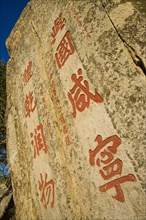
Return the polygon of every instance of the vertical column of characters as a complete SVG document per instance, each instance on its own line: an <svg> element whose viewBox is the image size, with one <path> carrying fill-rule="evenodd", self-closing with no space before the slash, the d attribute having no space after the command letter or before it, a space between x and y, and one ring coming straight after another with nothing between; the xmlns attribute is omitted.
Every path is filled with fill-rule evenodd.
<svg viewBox="0 0 146 220"><path fill-rule="evenodd" d="M51 87L54 97L54 101L57 108L57 112L59 116L58 119L62 127L62 131L64 138L64 139L66 146L68 146L72 143L71 138L69 135L68 130L66 123L66 120L63 113L62 109L61 104L57 95L57 92L55 87L55 83L52 77L53 77L53 75L52 73L50 79Z"/></svg>
<svg viewBox="0 0 146 220"><path fill-rule="evenodd" d="M57 68L60 69L61 69L62 66L65 65L66 61L68 60L69 56L73 54L75 50L74 49L73 45L70 38L70 31L67 31L64 35L60 42L57 46L57 48L54 55L56 62ZM62 13L60 13L60 15L56 18L54 22L54 26L52 27L51 38L51 45L53 46L55 43L57 38L57 34L62 31L65 25L65 20L62 16ZM70 138L68 134L68 129L67 129L65 120L64 116L62 112L62 109L59 103L60 102L55 102L59 105L58 108L61 109L60 112L59 121L60 121L62 126L63 134L65 137L65 142L67 146L71 144ZM52 81L53 87L53 91L55 91L54 96L55 94L55 99L58 99L56 92L54 81L53 79Z"/></svg>
<svg viewBox="0 0 146 220"><path fill-rule="evenodd" d="M31 144L33 148L33 158L36 162L37 164L37 158L39 158L41 153L42 154L47 155L48 149L45 138L44 129L43 125L40 121L39 123L36 117L37 113L34 111L37 111L38 105L37 101L34 97L34 93L32 79L32 61L29 61L27 66L22 76L24 93L25 97L25 104L24 102L25 108L25 112L27 124L27 126L29 129L29 135ZM40 197L40 201L43 205L46 210L50 203L51 208L55 207L54 206L54 179L48 180L48 174L45 172L41 172L38 180L37 187ZM33 120L33 125L32 123Z"/></svg>
<svg viewBox="0 0 146 220"><path fill-rule="evenodd" d="M120 176L122 175L123 161L118 158L114 160L114 155L117 151L117 147L121 144L121 140L118 136L114 135L108 138L103 141L101 135L97 135L96 139L98 146L93 150L89 149L89 162L91 166L97 166L101 168L99 172L103 180L112 180L99 187L100 192L105 192L110 189L114 188L117 194L112 197L121 203L125 201L124 193L120 185L127 181L134 182L137 180L133 174L129 174L124 176ZM72 88L68 91L67 96L70 103L72 107L72 115L75 121L77 115L85 110L90 107L90 101L100 104L104 101L101 95L96 91L92 94L89 88L89 84L87 80L84 80L82 67L79 66L76 74L72 72L71 79L73 83ZM67 31L59 43L56 47L55 53L54 55L57 67L59 72L62 73L60 70L64 67L69 64L70 57L74 54L75 50L71 41L70 35L70 31ZM56 42L57 33L63 29L64 25L62 17L62 12L59 17L55 20L53 30L57 29L54 36L51 32L51 37L55 36L52 46ZM95 156L101 152L101 158L95 161ZM108 144L107 150L102 148L107 146ZM113 177L118 175L114 180ZM112 145L109 144L112 142Z"/></svg>

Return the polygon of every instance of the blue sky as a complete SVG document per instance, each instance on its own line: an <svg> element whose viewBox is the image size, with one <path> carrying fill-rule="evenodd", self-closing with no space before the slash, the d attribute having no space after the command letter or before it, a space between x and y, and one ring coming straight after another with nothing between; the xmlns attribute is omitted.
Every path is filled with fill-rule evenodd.
<svg viewBox="0 0 146 220"><path fill-rule="evenodd" d="M5 42L10 33L19 17L21 13L27 4L30 0L0 0L0 60L3 60L6 64L9 58L9 57L5 44Z"/></svg>

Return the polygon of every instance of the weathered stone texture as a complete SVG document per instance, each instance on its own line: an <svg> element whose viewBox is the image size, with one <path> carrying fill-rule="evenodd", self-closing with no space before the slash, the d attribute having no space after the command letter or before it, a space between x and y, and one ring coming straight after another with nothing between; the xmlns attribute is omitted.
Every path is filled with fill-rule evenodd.
<svg viewBox="0 0 146 220"><path fill-rule="evenodd" d="M7 139L9 164L12 175L14 201L16 205L16 213L17 219L49 219L53 220L68 219L98 219L143 220L145 216L145 208L146 202L144 192L146 188L145 183L145 131L146 126L145 122L145 72L146 59L145 48L145 18L144 1L131 0L127 1L115 0L109 1L103 0L99 1L93 0L75 1L31 0L26 7L7 40L7 45L10 55L10 59L7 66L7 93L8 97L7 112ZM97 148L96 135L101 135L104 140L116 134L122 142L113 157L122 165L122 173L113 176L104 180L100 166L91 164L89 158L89 150ZM80 111L76 110L76 114L73 118L73 107L68 95L73 87L72 74L77 74L78 69L82 69L82 75L84 80L89 83L89 92L95 95L95 90L100 94L105 102L97 103L91 99L88 107ZM70 41L73 47L65 63L59 68L55 55L58 50L58 46L66 33L69 33ZM121 201L115 199L116 191L114 187L101 193L100 187L104 184L130 174L134 180L121 183L121 187L123 194ZM50 199L46 207L41 199L41 179L45 178L45 174L47 179L54 187L54 198L50 189ZM61 12L64 20L64 26L60 28L56 36L56 40L53 45L51 35L54 22L59 16ZM36 139L43 144L43 148L36 152L34 146ZM26 73L32 75L26 84L23 80ZM28 116L27 107L31 109ZM107 173L103 170L107 175L111 172L110 168ZM41 136L36 136L39 131ZM105 162L104 167L108 166Z"/></svg>

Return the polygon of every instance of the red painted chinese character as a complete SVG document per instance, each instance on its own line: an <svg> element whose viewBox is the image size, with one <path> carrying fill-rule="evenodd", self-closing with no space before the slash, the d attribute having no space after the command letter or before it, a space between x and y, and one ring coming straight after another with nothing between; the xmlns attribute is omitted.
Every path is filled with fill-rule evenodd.
<svg viewBox="0 0 146 220"><path fill-rule="evenodd" d="M115 175L120 174L121 174L123 165L123 162L119 159L114 160L116 161L111 162L114 158L113 153L114 155L117 151L117 149L121 143L121 139L117 136L115 135L108 138L103 141L101 136L99 134L94 141L97 141L98 145L92 152L91 148L89 151L90 160L89 158L90 165L94 166L95 164L95 157L99 152L99 157L100 158L96 159L96 165L100 167L101 165L101 163L108 165L106 166L105 166L99 171L101 175L105 180L109 179ZM104 149L103 151L100 150L105 147L108 149ZM112 141L112 145L110 144ZM108 145L110 146L107 146Z"/></svg>
<svg viewBox="0 0 146 220"><path fill-rule="evenodd" d="M61 124L63 124L65 123L65 119L63 114L61 112L60 119L59 117Z"/></svg>
<svg viewBox="0 0 146 220"><path fill-rule="evenodd" d="M102 170L99 171L104 180L107 180L111 178L116 175L121 175L122 171L123 163L120 159L117 159L113 161L114 157L113 154L116 154L117 150L117 149L121 143L121 139L118 136L114 135L105 139L106 140L102 140L102 137L99 135L98 134L95 140L98 144L96 148L93 150L90 149L89 152L89 162L91 166L94 166L95 164L100 167L101 167L101 163L107 165L103 167ZM114 187L116 191L116 195L112 197L121 202L124 202L125 200L123 192L121 188L120 184L125 182L126 181L136 181L135 175L129 174L128 175L118 178L107 183L99 187L100 191L103 192L107 191L109 189ZM98 153L98 157L96 160L95 158ZM102 148L107 148L105 149Z"/></svg>
<svg viewBox="0 0 146 220"><path fill-rule="evenodd" d="M78 79L76 74L72 74L71 78L72 80L75 84L71 90L70 89L70 94L68 91L68 97L72 105L73 109L73 114L72 112L73 117L76 117L76 110L78 110L80 112L84 111L84 109L89 107L90 101L91 98L94 102L100 103L103 102L103 98L95 91L95 92L94 96L93 94L89 92L89 83L85 80L84 79L84 84L83 86L81 82L83 79L83 77L79 75L83 74L82 73L82 69L78 69L78 71L77 71L79 76Z"/></svg>
<svg viewBox="0 0 146 220"><path fill-rule="evenodd" d="M32 76L31 70L32 68L32 61L29 61L29 63L23 74L23 80L24 86L26 86Z"/></svg>
<svg viewBox="0 0 146 220"><path fill-rule="evenodd" d="M122 172L123 162L119 159L117 159L108 165L102 168L103 169L99 171L104 180L105 180L109 179L118 174L120 175Z"/></svg>
<svg viewBox="0 0 146 220"><path fill-rule="evenodd" d="M66 125L64 125L63 128L63 134L67 134L68 132Z"/></svg>
<svg viewBox="0 0 146 220"><path fill-rule="evenodd" d="M30 113L34 111L36 107L36 101L33 101L33 91L28 93L30 94L28 95L26 95L25 106L26 113L26 117L30 117Z"/></svg>
<svg viewBox="0 0 146 220"><path fill-rule="evenodd" d="M54 96L56 97L57 94L56 91L54 80L52 80L52 82L51 86Z"/></svg>
<svg viewBox="0 0 146 220"><path fill-rule="evenodd" d="M99 166L101 162L105 164L106 164L110 163L113 159L114 158L113 154L116 154L117 150L117 149L121 143L121 139L116 135L114 135L105 139L106 140L102 140L102 136L98 135L97 136L95 140L98 144L96 148L93 150L90 149L89 152L89 161L91 166L94 166L96 161L96 165ZM102 157L101 161L100 158L99 158L95 160L95 156L105 147L107 148L103 151L102 151L100 156Z"/></svg>
<svg viewBox="0 0 146 220"><path fill-rule="evenodd" d="M101 192L105 192L110 189L113 188L115 188L116 192L116 194L117 195L113 196L112 197L121 202L124 202L125 200L124 194L120 184L121 184L127 181L135 182L136 180L135 176L133 174L129 174L124 176L111 181L99 187L99 189Z"/></svg>
<svg viewBox="0 0 146 220"><path fill-rule="evenodd" d="M43 125L41 124L40 123L34 131L35 132L30 134L31 138L33 138L33 140L31 142L32 146L33 144L34 150L34 158L36 158L37 154L39 157L39 153L42 149L45 153L46 154L48 150L47 147L45 140L43 128Z"/></svg>
<svg viewBox="0 0 146 220"><path fill-rule="evenodd" d="M45 173L45 176L43 180L43 176L41 173L40 176L41 180L38 181L39 187L39 189L41 193L41 198L40 200L43 204L46 210L49 203L51 204L51 208L55 207L54 206L54 180L52 179L48 181L47 182L48 175L47 177L47 173Z"/></svg>
<svg viewBox="0 0 146 220"><path fill-rule="evenodd" d="M73 142L71 142L69 137L68 134L65 138L66 145L68 146Z"/></svg>
<svg viewBox="0 0 146 220"><path fill-rule="evenodd" d="M64 19L62 17L62 13L60 13L59 17L54 21L54 25L52 29L51 37L53 38L53 42L52 40L51 44L54 44L56 40L55 38L57 34L59 31L60 30L62 30L65 24L64 23Z"/></svg>
<svg viewBox="0 0 146 220"><path fill-rule="evenodd" d="M55 54L56 61L59 69L62 67L70 55L74 53L74 49L70 39L70 33L71 32L67 31L60 43L57 49L57 52Z"/></svg>

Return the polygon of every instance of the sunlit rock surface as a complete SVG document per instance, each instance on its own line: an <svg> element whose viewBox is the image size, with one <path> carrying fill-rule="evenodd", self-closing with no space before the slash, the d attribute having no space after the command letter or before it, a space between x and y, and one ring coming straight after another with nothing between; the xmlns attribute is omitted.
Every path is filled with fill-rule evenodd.
<svg viewBox="0 0 146 220"><path fill-rule="evenodd" d="M83 0L73 1L33 0L27 5L7 40L7 47L10 54L10 59L7 66L7 150L12 177L14 201L16 206L16 219L48 219L55 220L74 219L137 220L143 220L145 216L145 156L144 152L145 140L145 99L146 93L145 88L146 60L145 47L146 43L145 30L146 16L145 12L144 1L131 0L127 1L116 0L108 1Z"/></svg>

